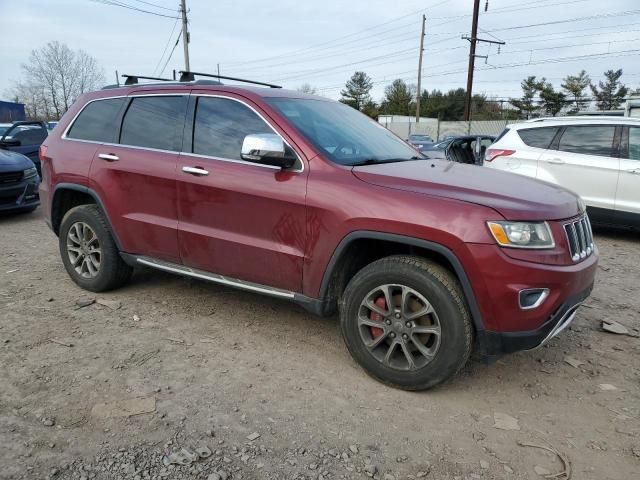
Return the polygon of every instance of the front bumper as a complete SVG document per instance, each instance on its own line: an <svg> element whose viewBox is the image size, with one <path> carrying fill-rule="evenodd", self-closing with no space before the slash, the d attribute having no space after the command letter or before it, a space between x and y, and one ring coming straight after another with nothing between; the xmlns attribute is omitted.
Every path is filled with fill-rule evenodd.
<svg viewBox="0 0 640 480"><path fill-rule="evenodd" d="M592 285L565 301L551 317L551 318L540 327L534 330L514 332L499 332L487 331L483 332L482 346L483 352L486 356L497 356L518 351L535 349L543 346L569 326L574 319L577 311L582 303L590 294L594 285Z"/></svg>
<svg viewBox="0 0 640 480"><path fill-rule="evenodd" d="M36 207L40 204L39 193L38 189L39 181L37 177L22 181L18 183L9 185L0 185L0 212L6 212L30 210Z"/></svg>

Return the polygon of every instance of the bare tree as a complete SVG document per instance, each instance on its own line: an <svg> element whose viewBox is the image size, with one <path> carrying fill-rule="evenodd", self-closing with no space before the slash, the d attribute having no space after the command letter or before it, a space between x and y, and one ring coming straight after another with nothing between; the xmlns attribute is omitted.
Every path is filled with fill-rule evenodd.
<svg viewBox="0 0 640 480"><path fill-rule="evenodd" d="M299 87L296 90L302 93L313 95L317 94L317 89L308 83L304 83Z"/></svg>
<svg viewBox="0 0 640 480"><path fill-rule="evenodd" d="M59 119L69 108L80 94L97 89L104 80L104 75L95 58L82 50L73 51L68 46L56 41L47 43L44 47L32 51L28 62L22 65L24 79L16 83L11 91L12 95L25 104L28 116L35 119Z"/></svg>

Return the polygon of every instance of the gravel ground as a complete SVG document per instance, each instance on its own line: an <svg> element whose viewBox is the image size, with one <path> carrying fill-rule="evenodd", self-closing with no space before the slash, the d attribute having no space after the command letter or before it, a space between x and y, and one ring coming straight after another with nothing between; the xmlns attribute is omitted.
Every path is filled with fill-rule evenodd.
<svg viewBox="0 0 640 480"><path fill-rule="evenodd" d="M510 355L489 366L474 357L456 379L430 392L412 393L390 389L369 378L350 358L338 335L335 320L315 318L293 304L150 270L139 270L126 288L99 295L89 294L72 283L60 262L56 239L37 213L0 218L0 478L20 479L348 479L534 479L561 472L567 462L575 479L632 479L640 472L640 261L640 236L624 232L596 231L602 257L595 291L570 329L541 350ZM601 329L602 319L615 320L628 328L629 335L608 334ZM166 464L171 460L192 461L187 465Z"/></svg>

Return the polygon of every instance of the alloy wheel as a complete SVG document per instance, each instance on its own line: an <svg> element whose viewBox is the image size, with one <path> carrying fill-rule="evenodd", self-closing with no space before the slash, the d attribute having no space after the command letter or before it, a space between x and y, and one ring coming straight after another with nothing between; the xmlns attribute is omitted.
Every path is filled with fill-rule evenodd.
<svg viewBox="0 0 640 480"><path fill-rule="evenodd" d="M440 345L442 335L440 322L437 313L429 301L421 294L414 289L404 285L394 284L385 284L372 289L364 298L358 311L358 325L361 339L371 355L382 364L393 369L407 371L416 370L422 368L434 359Z"/></svg>
<svg viewBox="0 0 640 480"><path fill-rule="evenodd" d="M85 278L93 278L97 276L100 270L100 266L102 257L102 252L99 240L93 229L86 222L76 222L70 228L68 232L66 245L68 256L72 266L77 273Z"/></svg>

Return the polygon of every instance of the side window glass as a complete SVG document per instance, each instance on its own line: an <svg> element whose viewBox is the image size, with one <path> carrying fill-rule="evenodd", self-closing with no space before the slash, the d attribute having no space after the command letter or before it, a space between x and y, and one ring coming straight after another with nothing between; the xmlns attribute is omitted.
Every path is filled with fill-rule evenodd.
<svg viewBox="0 0 640 480"><path fill-rule="evenodd" d="M635 160L640 160L640 127L629 127L629 158Z"/></svg>
<svg viewBox="0 0 640 480"><path fill-rule="evenodd" d="M549 148L549 147L560 127L543 127L537 128L520 129L516 131L524 143L528 146L545 149Z"/></svg>
<svg viewBox="0 0 640 480"><path fill-rule="evenodd" d="M196 110L193 138L193 153L226 159L241 160L240 152L245 135L263 133L273 133L272 129L254 112L248 107L239 102L229 99L209 97L199 97Z"/></svg>
<svg viewBox="0 0 640 480"><path fill-rule="evenodd" d="M118 113L126 100L125 98L112 98L114 99L97 100L86 105L74 122L71 128L67 133L67 137L77 139L101 142L114 142L118 125L117 122Z"/></svg>
<svg viewBox="0 0 640 480"><path fill-rule="evenodd" d="M614 152L613 143L615 131L615 127L606 125L585 125L581 126L570 126L566 128L559 143L559 150L564 151L589 155L606 156L614 156Z"/></svg>
<svg viewBox="0 0 640 480"><path fill-rule="evenodd" d="M151 96L147 97L137 97L133 99L124 116L119 143L123 145L137 146L162 150L175 151L180 151L182 144L182 139L187 102L187 96Z"/></svg>

